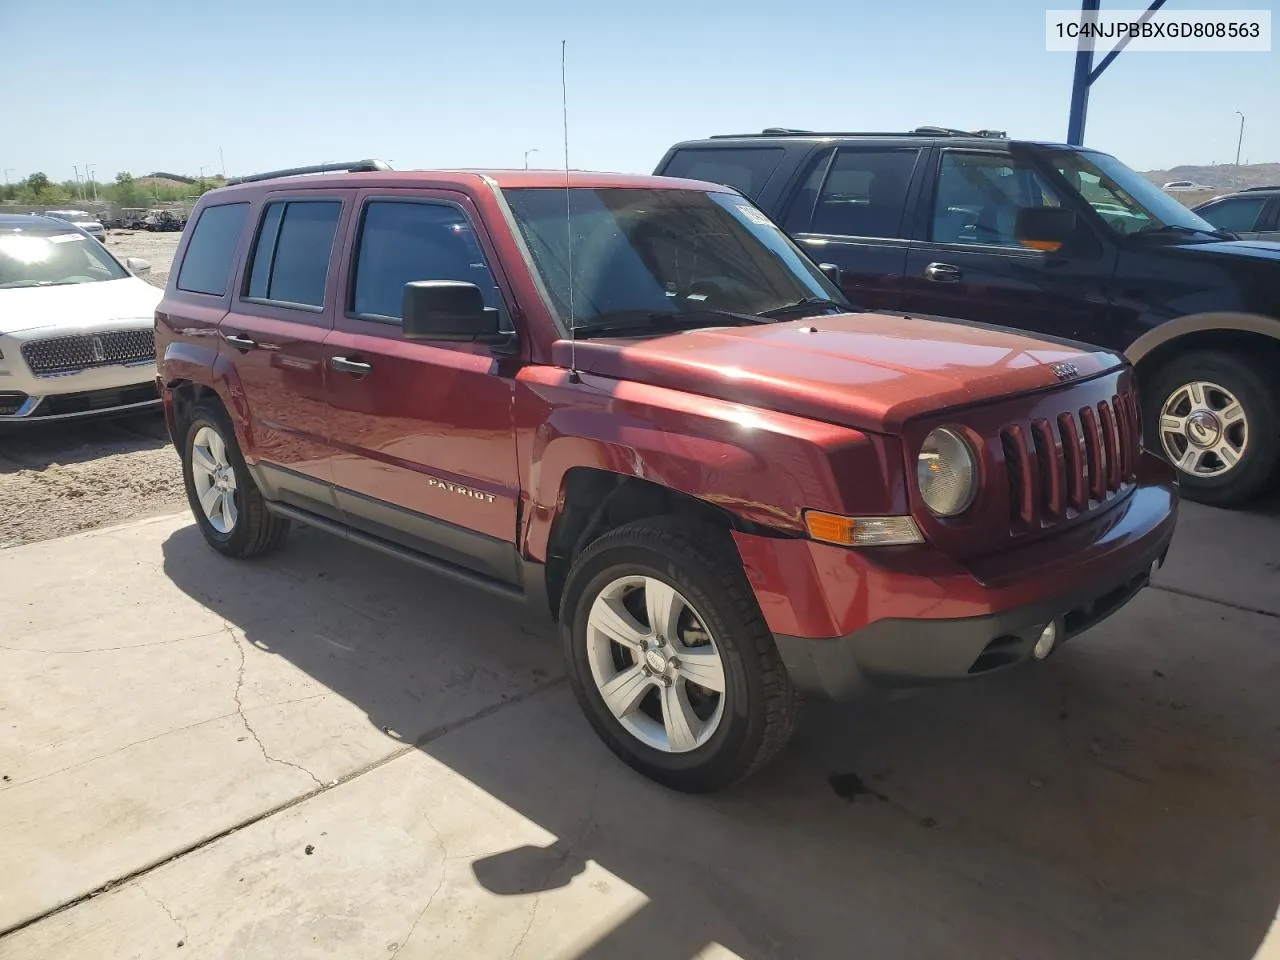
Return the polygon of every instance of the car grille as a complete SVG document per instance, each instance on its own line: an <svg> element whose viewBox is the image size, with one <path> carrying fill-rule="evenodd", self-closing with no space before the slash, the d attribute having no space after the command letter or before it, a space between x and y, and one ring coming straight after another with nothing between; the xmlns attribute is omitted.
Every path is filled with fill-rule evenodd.
<svg viewBox="0 0 1280 960"><path fill-rule="evenodd" d="M154 332L149 329L104 332L100 334L67 336L25 342L21 349L24 360L36 376L49 376L74 372L88 368L119 364L141 363L155 360Z"/></svg>
<svg viewBox="0 0 1280 960"><path fill-rule="evenodd" d="M1092 405L1062 412L1053 420L1042 418L1001 428L1000 435L1010 495L1011 528L1016 532L1045 528L1088 512L1129 489L1134 484L1140 456L1140 412L1135 392L1127 391Z"/></svg>

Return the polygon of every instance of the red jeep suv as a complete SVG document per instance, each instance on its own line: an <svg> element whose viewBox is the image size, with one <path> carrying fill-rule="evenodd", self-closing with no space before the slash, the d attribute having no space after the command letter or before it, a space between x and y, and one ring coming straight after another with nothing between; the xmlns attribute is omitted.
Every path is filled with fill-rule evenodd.
<svg viewBox="0 0 1280 960"><path fill-rule="evenodd" d="M213 549L246 558L279 546L292 520L323 529L504 597L528 601L561 624L570 681L592 726L621 759L663 784L693 792L726 786L760 768L788 741L800 693L844 698L865 687L974 677L1044 656L1126 603L1163 559L1175 526L1176 498L1171 467L1141 449L1139 407L1129 366L1115 353L964 322L848 310L829 266L817 266L739 192L697 181L573 172L395 172L372 160L254 176L202 196L182 240L156 320L161 392L195 520Z"/></svg>

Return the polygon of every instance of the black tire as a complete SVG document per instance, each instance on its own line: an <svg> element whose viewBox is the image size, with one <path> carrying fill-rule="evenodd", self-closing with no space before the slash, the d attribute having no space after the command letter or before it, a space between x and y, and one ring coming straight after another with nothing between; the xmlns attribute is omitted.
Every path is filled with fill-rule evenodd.
<svg viewBox="0 0 1280 960"><path fill-rule="evenodd" d="M269 512L261 492L252 479L239 448L232 424L220 405L204 402L195 407L187 427L182 449L183 479L190 507L205 540L214 549L227 556L242 559L264 554L280 546L288 532L290 522ZM204 426L215 430L223 442L236 482L235 501L238 515L229 532L221 532L212 525L199 501L192 469L192 449L197 434Z"/></svg>
<svg viewBox="0 0 1280 960"><path fill-rule="evenodd" d="M609 533L586 548L571 567L562 599L560 616L569 680L581 707L598 735L619 758L647 777L676 790L698 793L723 789L758 771L781 751L793 732L798 700L729 538L715 529L662 518L634 522ZM605 704L592 674L588 653L587 620L596 596L610 583L629 574L653 577L676 589L697 612L714 639L725 673L724 707L719 726L706 742L688 752L670 754L644 743L625 729Z"/></svg>
<svg viewBox="0 0 1280 960"><path fill-rule="evenodd" d="M1264 364L1272 355L1253 356L1234 352L1207 350L1189 352L1179 355L1157 370L1141 387L1144 404L1144 432L1147 448L1167 459L1171 459L1162 441L1159 422L1163 405L1184 385L1198 380L1214 383L1231 392L1243 407L1248 425L1248 441L1238 462L1226 472L1214 477L1198 476L1178 470L1181 491L1187 499L1223 507L1241 506L1274 488L1280 469L1280 395Z"/></svg>

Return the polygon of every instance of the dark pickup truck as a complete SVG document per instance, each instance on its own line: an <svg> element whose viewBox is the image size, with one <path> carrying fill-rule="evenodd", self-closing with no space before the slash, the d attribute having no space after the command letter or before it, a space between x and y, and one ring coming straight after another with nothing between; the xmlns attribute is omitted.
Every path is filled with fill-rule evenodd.
<svg viewBox="0 0 1280 960"><path fill-rule="evenodd" d="M1280 469L1280 245L1222 232L1117 160L1095 150L1009 139L1002 134L928 127L905 133L824 133L770 128L759 135L721 136L674 145L657 167L657 174L706 180L735 187L779 223L815 259L840 266L848 298L862 308L963 318L1096 344L1124 353L1138 370L1147 443L1177 466L1186 497L1219 505L1239 505L1275 488Z"/></svg>
<svg viewBox="0 0 1280 960"><path fill-rule="evenodd" d="M734 191L700 182L584 173L390 171L372 161L331 176L262 176L202 195L182 240L156 322L160 386L195 520L213 550L243 559L278 547L292 521L312 525L559 619L570 681L592 726L619 757L659 782L690 791L720 788L757 770L787 742L800 692L842 698L865 687L970 678L1039 659L1124 605L1166 555L1177 508L1171 468L1142 451L1131 367L1114 353L971 324L850 311L838 289L764 214Z"/></svg>

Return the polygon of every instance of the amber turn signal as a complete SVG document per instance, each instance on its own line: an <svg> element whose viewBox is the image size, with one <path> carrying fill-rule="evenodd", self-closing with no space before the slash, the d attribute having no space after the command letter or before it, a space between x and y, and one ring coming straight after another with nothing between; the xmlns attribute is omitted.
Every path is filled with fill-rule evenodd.
<svg viewBox="0 0 1280 960"><path fill-rule="evenodd" d="M872 546L920 543L924 540L912 517L872 517L856 518L809 510L804 514L807 531L813 540L845 546Z"/></svg>

